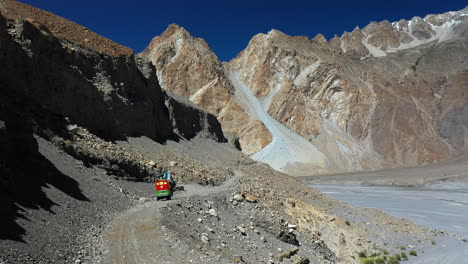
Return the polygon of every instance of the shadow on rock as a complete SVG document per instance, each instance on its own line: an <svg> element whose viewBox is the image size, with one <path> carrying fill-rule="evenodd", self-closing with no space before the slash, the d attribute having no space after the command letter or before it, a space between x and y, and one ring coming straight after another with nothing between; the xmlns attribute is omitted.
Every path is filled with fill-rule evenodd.
<svg viewBox="0 0 468 264"><path fill-rule="evenodd" d="M29 220L25 210L32 209L42 209L54 214L52 207L57 204L48 198L42 189L52 186L58 189L67 195L82 201L90 201L81 191L77 182L61 172L49 161L38 152L38 146L36 141L33 136L31 126L24 117L16 114L12 114L2 110L0 117L0 205L1 210L0 227L0 239L5 239L25 242L22 238L26 231L18 222L19 218Z"/></svg>

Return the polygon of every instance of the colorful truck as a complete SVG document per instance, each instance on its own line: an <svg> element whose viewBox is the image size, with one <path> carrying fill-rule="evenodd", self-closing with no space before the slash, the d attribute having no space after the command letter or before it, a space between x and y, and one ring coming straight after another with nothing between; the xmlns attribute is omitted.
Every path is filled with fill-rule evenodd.
<svg viewBox="0 0 468 264"><path fill-rule="evenodd" d="M172 191L170 182L167 180L157 180L155 183L155 188L156 190L155 195L158 201L159 200L165 197L168 201L169 200L172 198Z"/></svg>

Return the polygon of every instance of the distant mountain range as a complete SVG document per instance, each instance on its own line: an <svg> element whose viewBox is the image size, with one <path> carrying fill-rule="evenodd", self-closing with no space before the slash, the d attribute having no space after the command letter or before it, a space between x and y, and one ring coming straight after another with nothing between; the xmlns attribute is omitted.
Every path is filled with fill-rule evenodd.
<svg viewBox="0 0 468 264"><path fill-rule="evenodd" d="M294 175L306 175L420 165L434 163L463 155L468 150L468 7L460 11L390 22L373 22L362 29L357 28L352 32L347 32L328 41L320 34L312 39L303 36L293 37L276 30L254 36L246 48L234 59L227 63L221 63L204 40L193 36L181 27L172 24L161 36L156 36L140 55L155 65L159 82L163 88L186 97L218 118L225 133L238 143L243 152L281 171Z"/></svg>

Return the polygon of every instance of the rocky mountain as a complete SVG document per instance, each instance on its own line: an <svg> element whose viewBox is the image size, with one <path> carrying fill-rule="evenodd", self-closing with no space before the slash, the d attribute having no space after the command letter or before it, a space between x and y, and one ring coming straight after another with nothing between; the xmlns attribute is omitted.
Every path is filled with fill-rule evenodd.
<svg viewBox="0 0 468 264"><path fill-rule="evenodd" d="M216 116L221 123L225 133L233 135L238 139L244 153L252 154L263 148L271 142L271 135L262 122L254 119L242 108L234 98L235 90L223 65L211 50L203 39L195 38L182 27L172 23L162 35L154 38L146 49L139 55L150 61L155 65L160 83L163 88L190 99L199 106Z"/></svg>
<svg viewBox="0 0 468 264"><path fill-rule="evenodd" d="M218 140L224 140L220 125L214 117L182 98L175 98L161 90L153 66L131 55L110 56L104 48L108 46L121 47L120 45L91 32L85 32L80 35L81 27L73 23L77 27L69 27L59 34L90 39L87 47L55 34L46 26L51 21L60 22L60 18L41 10L13 1L3 1L0 9L8 19L2 26L7 32L4 37L3 51L1 61L5 66L1 74L2 92L5 98L9 95L15 95L43 109L42 111L66 117L70 122L86 127L95 134L108 139L116 139L132 136L144 135L160 142L179 136L191 138L200 132L206 132ZM179 114L190 118L176 118Z"/></svg>
<svg viewBox="0 0 468 264"><path fill-rule="evenodd" d="M393 53L398 51L416 47L433 42L439 43L445 41L455 38L463 34L466 30L466 23L468 20L468 8L455 12L451 12L435 15L431 14L423 18L419 17L414 17L409 21L404 19L391 23L389 21L373 22L362 29L357 28L352 32L345 32L340 39L337 35L332 41L344 52L353 57L363 59L370 56L377 57L385 56L389 53Z"/></svg>
<svg viewBox="0 0 468 264"><path fill-rule="evenodd" d="M194 38L178 26L171 26L164 37L156 38L153 47L144 53L155 60L156 68L124 47L76 24L47 12L10 0L0 0L0 211L0 263L152 263L155 259L167 263L361 263L362 259L382 262L384 254L390 261L404 256L402 246L418 252L410 259L422 262L432 256L423 252L442 252L451 259L464 238L418 226L406 219L391 217L380 210L353 207L314 190L297 179L273 170L270 166L252 160L227 143L222 128L232 133L244 151L280 170L297 173L340 170L384 166L395 158L406 161L408 148L414 147L415 156L432 146L445 143L448 156L465 149L466 109L466 71L460 71L467 45L457 39L434 46L380 58L354 59L328 44L322 35L310 40L303 37L290 37L277 31L256 36L247 49L228 65L219 62L203 41ZM172 200L160 201L154 197L155 177L165 168L170 169L177 184ZM385 132L392 133L390 149L381 149L389 140ZM433 58L442 62L434 67ZM434 103L431 94L440 99ZM461 179L457 173L452 178Z"/></svg>
<svg viewBox="0 0 468 264"><path fill-rule="evenodd" d="M203 40L194 38L181 28L174 25L153 40L142 56L152 61L158 69L164 88L188 97L198 105L217 115L224 129L239 137L242 150L253 158L267 163L275 169L295 175L302 175L420 165L436 162L461 155L466 151L467 125L467 42L468 8L459 11L394 22L373 22L363 29L358 29L327 41L321 34L312 39L305 37L292 37L276 30L254 36L244 51L223 67ZM240 124L250 125L253 119L262 126L261 132L247 133L241 129L233 129ZM236 111L218 106L216 102L231 102L236 105ZM207 87L215 87L212 80L218 80L215 90L209 91ZM226 115L233 116L227 123L222 117ZM253 147L249 144L261 141ZM205 100L200 99L202 93Z"/></svg>

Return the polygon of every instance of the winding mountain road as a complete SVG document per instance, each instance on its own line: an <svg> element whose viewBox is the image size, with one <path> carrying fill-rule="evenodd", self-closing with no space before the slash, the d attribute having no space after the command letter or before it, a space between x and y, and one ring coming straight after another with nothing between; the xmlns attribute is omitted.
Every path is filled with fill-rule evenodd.
<svg viewBox="0 0 468 264"><path fill-rule="evenodd" d="M188 254L189 258L198 259L204 259L206 256L194 251L187 245L175 234L170 232L162 222L160 209L179 200L195 196L204 196L217 194L226 191L231 190L235 183L243 174L239 171L235 171L233 176L222 185L214 187L208 187L192 184L184 185L184 191L176 191L172 200L168 201L151 201L140 204L124 212L115 219L110 225L105 236L105 244L106 250L101 263L131 264L130 263L140 264L159 263L186 263Z"/></svg>

